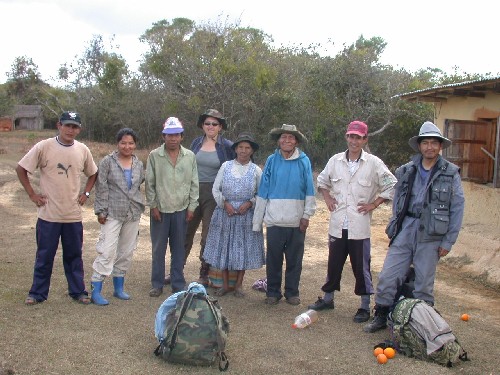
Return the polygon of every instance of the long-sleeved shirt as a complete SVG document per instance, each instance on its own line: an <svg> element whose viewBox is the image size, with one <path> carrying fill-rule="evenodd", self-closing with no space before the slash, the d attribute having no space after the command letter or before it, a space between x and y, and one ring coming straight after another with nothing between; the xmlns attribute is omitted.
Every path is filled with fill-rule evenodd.
<svg viewBox="0 0 500 375"><path fill-rule="evenodd" d="M395 177L389 170L380 158L363 151L357 163L359 167L351 174L346 152L339 153L331 157L322 172L318 175L317 182L318 189L322 188L330 191L330 195L337 201L336 209L331 213L329 227L329 234L334 237L341 238L344 225L347 219L348 239L365 239L370 237L371 212L365 215L358 212L358 205L372 203L377 197L392 200L394 193L394 187L397 181Z"/></svg>
<svg viewBox="0 0 500 375"><path fill-rule="evenodd" d="M225 170L229 162L224 162L219 170L213 185L212 191L213 195L218 207L223 208L224 206L225 197L223 196L222 191L223 178ZM231 170L232 175L239 178L245 175L252 163L250 162L244 165L243 165L236 160L234 160L232 164L233 166ZM262 174L260 167L256 166L255 181L254 179L255 192L259 186ZM256 199L257 198L253 197L250 201L254 207Z"/></svg>
<svg viewBox="0 0 500 375"><path fill-rule="evenodd" d="M184 210L194 211L198 205L199 191L198 175L195 154L181 145L175 166L165 150L164 144L150 153L147 160L146 177L146 196L147 204L152 208L158 208L161 213L172 213Z"/></svg>
<svg viewBox="0 0 500 375"><path fill-rule="evenodd" d="M306 154L298 149L286 160L282 155L278 148L267 160L263 172L258 192L253 221L253 231L261 230L263 221L268 226L293 227L299 227L301 218L308 219L315 213L316 206L315 193L311 163Z"/></svg>
<svg viewBox="0 0 500 375"><path fill-rule="evenodd" d="M140 185L145 181L145 173L143 163L134 155L132 156L131 175L131 187L129 188L125 175L124 170L118 159L118 151L115 151L103 158L99 165L98 174L95 189L95 197L94 210L96 215L109 216L118 220L125 220L130 210L132 214L132 220L139 220L145 208L143 195L140 190Z"/></svg>

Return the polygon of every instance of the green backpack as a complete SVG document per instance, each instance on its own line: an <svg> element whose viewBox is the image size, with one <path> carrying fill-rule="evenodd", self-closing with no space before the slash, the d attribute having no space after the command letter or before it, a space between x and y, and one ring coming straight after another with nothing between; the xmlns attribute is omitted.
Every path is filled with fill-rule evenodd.
<svg viewBox="0 0 500 375"><path fill-rule="evenodd" d="M426 303L423 300L410 298L402 298L396 305L394 309L389 316L389 324L391 328L394 341L399 352L409 357L413 357L419 359L438 363L444 366L450 367L459 360L467 361L467 354L462 347L454 335L453 341L447 343L437 350L428 355L426 342L416 330L409 324L411 320L415 320L414 315L412 318L412 313L415 306L420 303ZM433 308L427 310L434 320L445 322L437 310ZM418 322L423 326L426 322ZM451 334L451 329L447 333Z"/></svg>
<svg viewBox="0 0 500 375"><path fill-rule="evenodd" d="M170 309L166 317L164 337L155 351L155 355L160 356L168 362L194 365L209 366L218 361L219 371L227 370L229 363L224 351L229 330L229 324L227 319L222 313L218 302L204 293L196 293L189 290L177 297L175 308Z"/></svg>

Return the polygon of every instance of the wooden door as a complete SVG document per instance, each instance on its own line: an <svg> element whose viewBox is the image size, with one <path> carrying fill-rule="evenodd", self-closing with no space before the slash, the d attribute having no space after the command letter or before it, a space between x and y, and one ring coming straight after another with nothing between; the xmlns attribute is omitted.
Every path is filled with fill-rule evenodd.
<svg viewBox="0 0 500 375"><path fill-rule="evenodd" d="M443 156L461 168L461 177L465 180L469 180L481 183L487 183L493 180L494 161L488 154L495 156L496 122L490 121L445 120L444 136L452 141L452 145L443 151Z"/></svg>

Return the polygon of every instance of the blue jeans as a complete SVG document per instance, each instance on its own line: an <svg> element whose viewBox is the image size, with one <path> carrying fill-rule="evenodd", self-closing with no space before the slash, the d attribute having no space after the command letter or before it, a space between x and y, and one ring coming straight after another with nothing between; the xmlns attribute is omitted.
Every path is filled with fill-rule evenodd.
<svg viewBox="0 0 500 375"><path fill-rule="evenodd" d="M63 267L68 284L69 295L73 298L77 298L82 294L87 295L84 282L84 274L82 256L83 232L83 227L82 222L65 223L49 222L38 218L36 226L36 237L37 247L36 258L34 267L33 284L28 294L39 301L47 300L49 291L51 278L55 256L59 245L59 240L61 238Z"/></svg>
<svg viewBox="0 0 500 375"><path fill-rule="evenodd" d="M285 289L284 294L285 298L289 298L299 296L299 284L301 275L304 250L305 233L301 232L298 227L294 228L284 227L273 226L267 227L266 234L267 246L266 263L267 285L267 297L273 297L282 298L281 286L282 280L283 260L286 259L285 282Z"/></svg>
<svg viewBox="0 0 500 375"><path fill-rule="evenodd" d="M163 288L165 276L165 262L166 250L170 239L170 255L171 263L170 267L171 285L173 291L179 291L185 288L185 280L183 272L185 256L185 242L187 222L186 221L186 210L170 213L161 213L161 221L157 221L150 217L150 228L152 247L152 272L151 279L152 287L160 289Z"/></svg>

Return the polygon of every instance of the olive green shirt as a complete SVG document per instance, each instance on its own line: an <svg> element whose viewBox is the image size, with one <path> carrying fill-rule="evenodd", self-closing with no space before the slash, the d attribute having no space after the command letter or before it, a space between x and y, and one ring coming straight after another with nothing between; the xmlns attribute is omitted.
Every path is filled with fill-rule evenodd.
<svg viewBox="0 0 500 375"><path fill-rule="evenodd" d="M197 166L195 156L193 152L181 146L175 167L165 150L164 144L150 153L147 160L146 177L146 196L147 204L152 208L158 208L161 213L172 213L185 210L194 211L198 205L199 189Z"/></svg>

